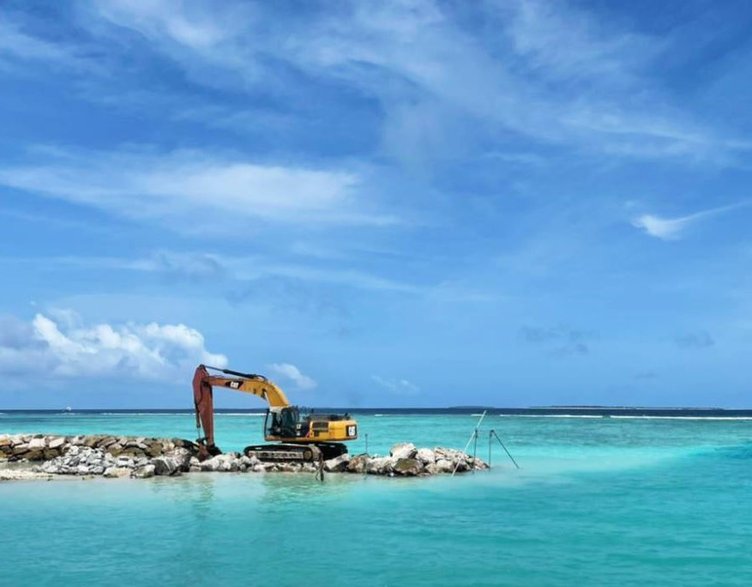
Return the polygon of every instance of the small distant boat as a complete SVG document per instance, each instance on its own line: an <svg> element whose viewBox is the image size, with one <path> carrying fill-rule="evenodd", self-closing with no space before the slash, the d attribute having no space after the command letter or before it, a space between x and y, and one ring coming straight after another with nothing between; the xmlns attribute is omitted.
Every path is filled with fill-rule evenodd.
<svg viewBox="0 0 752 587"><path fill-rule="evenodd" d="M67 413L72 413L72 407L68 406L67 406L64 411Z"/></svg>

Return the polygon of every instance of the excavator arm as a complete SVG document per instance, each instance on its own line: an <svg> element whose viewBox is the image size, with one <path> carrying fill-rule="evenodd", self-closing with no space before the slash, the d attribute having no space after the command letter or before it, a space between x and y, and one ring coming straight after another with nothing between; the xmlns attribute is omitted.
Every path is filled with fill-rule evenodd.
<svg viewBox="0 0 752 587"><path fill-rule="evenodd" d="M283 391L272 382L261 376L255 375L253 380L245 377L239 378L233 378L217 376L208 376L204 381L213 387L224 387L232 390L255 395L266 401L271 409L288 407L290 404Z"/></svg>
<svg viewBox="0 0 752 587"><path fill-rule="evenodd" d="M289 401L283 391L272 382L260 375L242 373L225 369L218 369L200 364L195 371L193 381L194 401L196 413L196 425L200 432L202 427L204 435L201 439L211 451L214 446L214 424L213 387L219 387L255 395L266 401L271 411L277 411L290 405ZM216 370L232 377L215 375L210 375L208 369Z"/></svg>

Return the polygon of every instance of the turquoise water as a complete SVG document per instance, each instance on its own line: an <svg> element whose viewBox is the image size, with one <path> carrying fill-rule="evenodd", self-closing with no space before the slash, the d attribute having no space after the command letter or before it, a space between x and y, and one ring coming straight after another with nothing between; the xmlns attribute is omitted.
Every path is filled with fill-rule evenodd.
<svg viewBox="0 0 752 587"><path fill-rule="evenodd" d="M752 421L521 417L492 416L481 427L478 455L487 459L489 428L497 430L523 468L517 472L499 449L493 453L494 470L460 477L411 480L329 475L323 485L304 475L192 475L174 479L0 483L0 550L3 560L0 585L75 585L350 585L752 585ZM0 432L111 433L193 437L191 415L0 415ZM392 416L358 416L362 433L369 433L369 452L385 452L393 441L410 440L420 445L464 446L477 418L468 416ZM261 418L247 415L218 416L218 443L227 450L260 440ZM366 443L362 437L350 452L363 452Z"/></svg>

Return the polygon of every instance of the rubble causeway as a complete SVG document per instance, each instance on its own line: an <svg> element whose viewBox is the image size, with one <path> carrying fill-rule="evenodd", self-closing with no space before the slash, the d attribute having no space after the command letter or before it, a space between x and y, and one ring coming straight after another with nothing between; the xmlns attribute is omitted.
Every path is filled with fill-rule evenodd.
<svg viewBox="0 0 752 587"><path fill-rule="evenodd" d="M61 436L38 434L0 435L0 480L51 479L65 476L119 478L146 478L156 476L176 476L184 474L210 472L255 473L318 473L318 463L280 463L262 462L256 458L231 452L200 460L198 445L185 439L100 435ZM413 443L399 443L394 445L387 456L362 454L358 455L346 454L323 462L323 471L330 473L373 475L392 477L424 477L488 469L488 465L481 460L458 450L440 447L430 448L417 448Z"/></svg>

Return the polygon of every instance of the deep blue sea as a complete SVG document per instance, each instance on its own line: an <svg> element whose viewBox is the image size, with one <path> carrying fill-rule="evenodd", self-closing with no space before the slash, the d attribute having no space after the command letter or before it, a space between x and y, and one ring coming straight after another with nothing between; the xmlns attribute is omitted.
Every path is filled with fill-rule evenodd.
<svg viewBox="0 0 752 587"><path fill-rule="evenodd" d="M487 416L479 430L478 456L488 459L488 430L495 429L523 468L516 470L498 446L494 447L492 471L449 478L405 479L328 475L323 484L304 474L194 474L178 478L0 483L0 585L256 585L260 586L537 585L752 585L752 419L491 415ZM195 438L194 421L191 414L8 414L0 415L0 432L102 433ZM393 442L409 440L421 446L464 447L479 417L469 414L357 414L362 437L350 447L352 453L364 452L367 432L369 453L385 453ZM244 413L217 415L218 444L227 451L261 441L261 417Z"/></svg>

